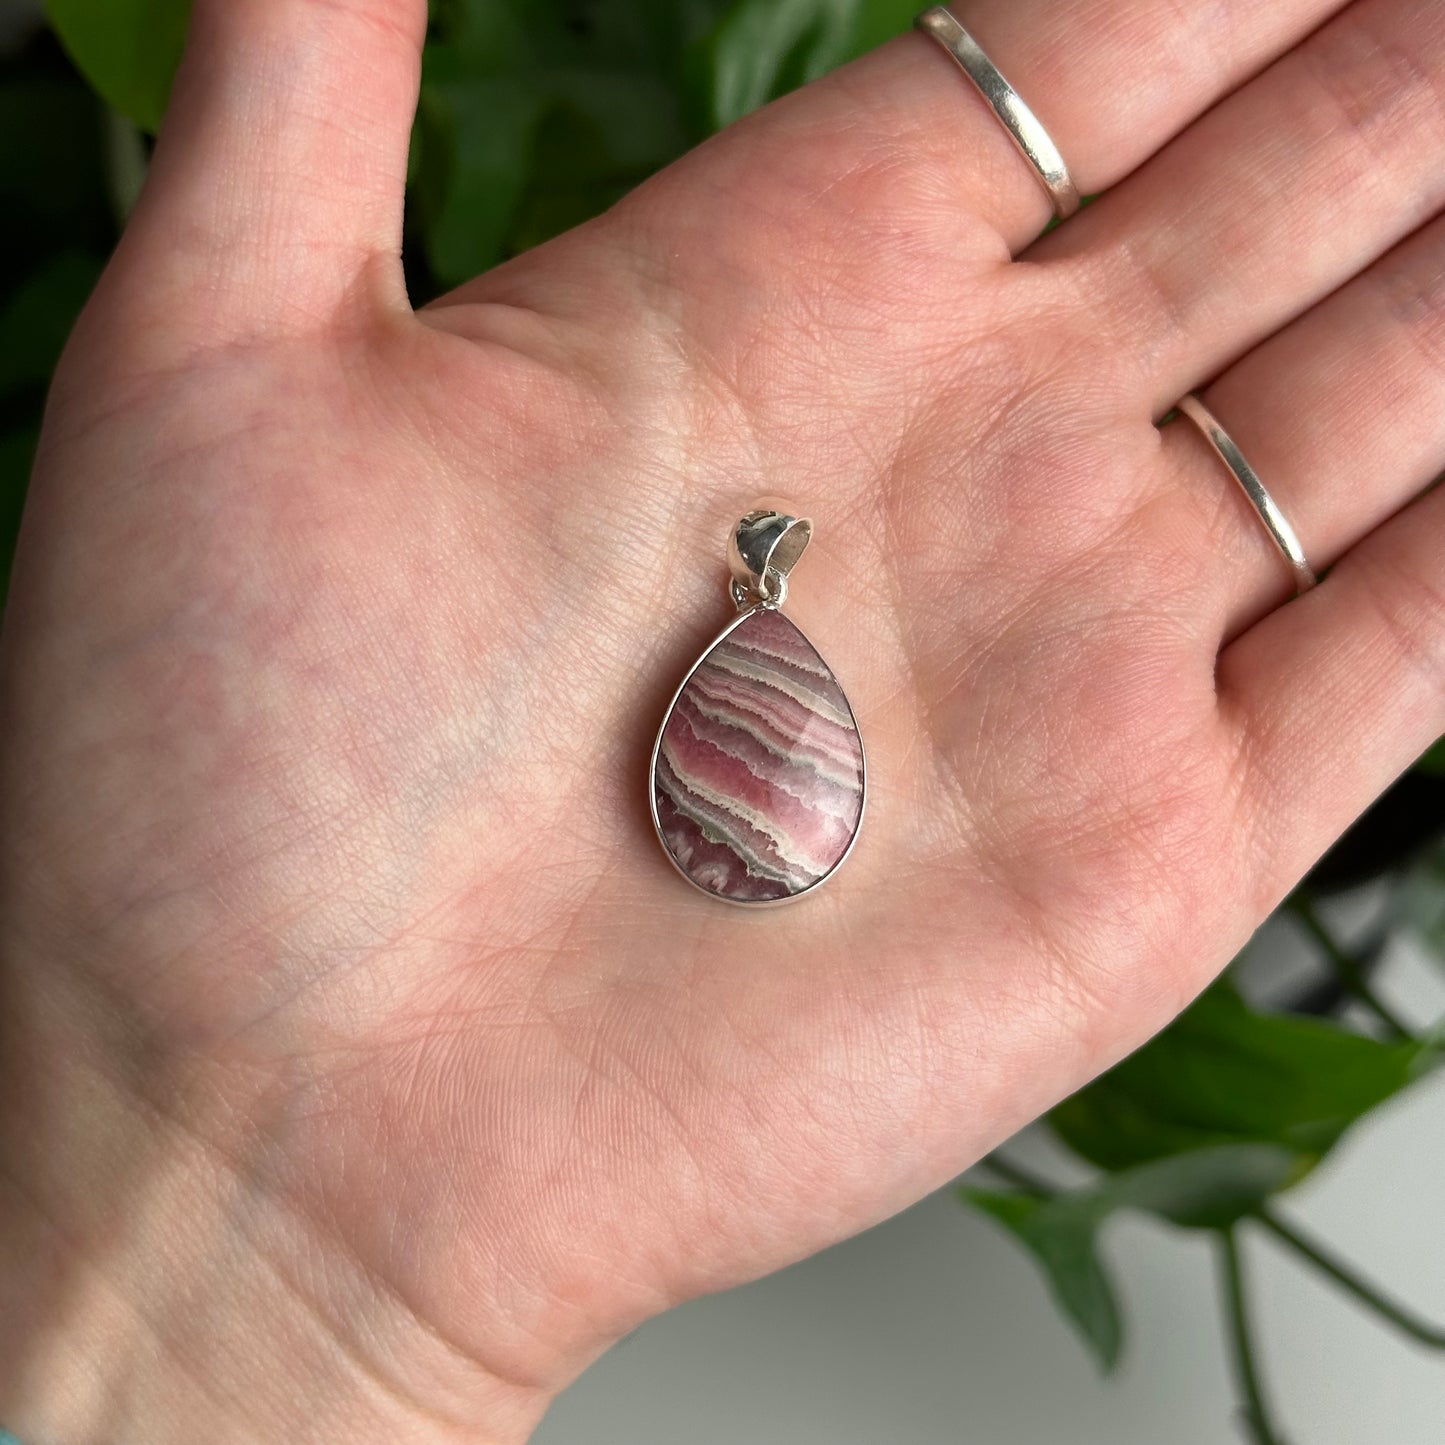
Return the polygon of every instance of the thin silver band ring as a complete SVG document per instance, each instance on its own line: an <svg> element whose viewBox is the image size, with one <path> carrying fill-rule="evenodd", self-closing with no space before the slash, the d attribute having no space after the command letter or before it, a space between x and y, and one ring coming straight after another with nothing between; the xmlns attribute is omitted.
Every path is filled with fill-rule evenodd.
<svg viewBox="0 0 1445 1445"><path fill-rule="evenodd" d="M1196 394L1190 393L1179 400L1177 410L1194 424L1216 455L1225 463L1252 504L1278 550L1293 571L1298 596L1316 585L1317 577L1307 558L1296 533L1224 427Z"/></svg>
<svg viewBox="0 0 1445 1445"><path fill-rule="evenodd" d="M945 6L939 5L926 10L917 17L915 27L935 40L948 52L1000 120L1017 149L1031 165L1052 202L1057 217L1062 221L1080 210L1080 194L1055 143L1037 117L961 23Z"/></svg>

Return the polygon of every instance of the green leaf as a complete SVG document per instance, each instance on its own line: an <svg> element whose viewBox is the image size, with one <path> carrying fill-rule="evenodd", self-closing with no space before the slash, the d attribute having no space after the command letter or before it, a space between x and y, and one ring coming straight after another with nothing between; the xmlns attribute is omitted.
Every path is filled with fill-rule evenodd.
<svg viewBox="0 0 1445 1445"><path fill-rule="evenodd" d="M447 285L458 285L501 259L528 181L535 135L545 107L545 100L520 76L470 79L431 78L423 88L419 118L418 145L420 160L415 199L421 218L428 260L438 280Z"/></svg>
<svg viewBox="0 0 1445 1445"><path fill-rule="evenodd" d="M909 31L918 12L924 7L916 0L859 0L847 59L857 56Z"/></svg>
<svg viewBox="0 0 1445 1445"><path fill-rule="evenodd" d="M559 100L541 117L534 131L532 171L505 235L504 254L513 254L540 243L603 212L646 176L684 149L686 144L666 97L649 94L645 80L631 83L626 77L576 75L558 77ZM608 97L612 90L629 92L615 104ZM561 99L563 87L572 92Z"/></svg>
<svg viewBox="0 0 1445 1445"><path fill-rule="evenodd" d="M1218 1230L1258 1211L1271 1195L1295 1181L1309 1167L1310 1157L1280 1146L1265 1144L1233 1144L1178 1155L1100 1177L1093 1185L1045 1198L964 1187L960 1198L1005 1226L1031 1254L1043 1272L1053 1298L1106 1373L1114 1368L1122 1349L1123 1324L1115 1290L1099 1253L1099 1232L1112 1216L1126 1209L1150 1213L1184 1228Z"/></svg>
<svg viewBox="0 0 1445 1445"><path fill-rule="evenodd" d="M99 276L100 264L95 258L82 252L62 252L23 283L0 310L0 399L31 387L37 391L46 386L73 323Z"/></svg>
<svg viewBox="0 0 1445 1445"><path fill-rule="evenodd" d="M11 431L0 433L0 605L7 593L13 551L38 438L38 427L25 425Z"/></svg>
<svg viewBox="0 0 1445 1445"><path fill-rule="evenodd" d="M1104 1177L1092 1192L1109 1210L1134 1209L1154 1214L1184 1228L1217 1230L1228 1227L1256 1211L1275 1193L1297 1182L1312 1164L1311 1156L1279 1145L1257 1143L1224 1145L1173 1155Z"/></svg>
<svg viewBox="0 0 1445 1445"><path fill-rule="evenodd" d="M1236 1142L1273 1142L1321 1159L1353 1122L1413 1081L1434 1055L1419 1044L1379 1042L1326 1020L1253 1013L1228 985L1216 985L1158 1037L1099 1080L1058 1106L1048 1117L1053 1128L1071 1148L1103 1169L1118 1169L1214 1145Z"/></svg>
<svg viewBox="0 0 1445 1445"><path fill-rule="evenodd" d="M687 148L688 138L681 121L677 92L654 76L632 71L603 71L576 67L554 72L544 72L538 79L553 105L563 114L571 113L590 128L597 155L588 170L638 179L673 160ZM539 155L539 173L549 181L577 171L577 156L564 153Z"/></svg>
<svg viewBox="0 0 1445 1445"><path fill-rule="evenodd" d="M850 55L860 0L736 0L702 49L702 66L710 124L719 129L775 97L827 72Z"/></svg>
<svg viewBox="0 0 1445 1445"><path fill-rule="evenodd" d="M413 217L436 282L455 286L510 254L602 211L631 187L682 152L689 140L681 118L677 79L645 68L659 57L629 48L637 38L615 29L575 29L560 24L557 5L520 12L498 0L469 0L428 48L420 112L413 150Z"/></svg>
<svg viewBox="0 0 1445 1445"><path fill-rule="evenodd" d="M1114 1370L1122 1350L1123 1328L1115 1290L1099 1258L1096 1247L1098 1217L1090 1207L1068 1195L1047 1202L1019 1194L1001 1193L966 1187L959 1192L965 1202L995 1219L1012 1233L1033 1256L1041 1268L1054 1299L1094 1357L1102 1373Z"/></svg>
<svg viewBox="0 0 1445 1445"><path fill-rule="evenodd" d="M528 64L534 51L534 36L544 36L548 42L557 42L562 36L557 0L432 0L430 7L431 30L438 43L449 48L468 62L468 68L494 73Z"/></svg>
<svg viewBox="0 0 1445 1445"><path fill-rule="evenodd" d="M1438 846L1419 861L1407 876L1396 897L1396 916L1403 925L1412 929L1441 962L1445 962L1445 845Z"/></svg>
<svg viewBox="0 0 1445 1445"><path fill-rule="evenodd" d="M1445 776L1445 737L1435 743L1418 761L1416 765L1418 770L1437 776Z"/></svg>
<svg viewBox="0 0 1445 1445"><path fill-rule="evenodd" d="M734 0L695 54L694 74L703 90L702 97L709 130L723 127L767 102L908 30L919 6L915 0Z"/></svg>
<svg viewBox="0 0 1445 1445"><path fill-rule="evenodd" d="M707 38L728 6L728 0L561 0L561 8L570 33L578 38L591 63L604 68L633 69L668 78L675 94L684 79L685 61L692 49Z"/></svg>
<svg viewBox="0 0 1445 1445"><path fill-rule="evenodd" d="M510 255L595 215L734 115L825 70L858 50L862 37L881 39L906 25L911 9L895 0L551 0L434 0L422 100L412 153L410 234L421 242L435 285L456 285Z"/></svg>
<svg viewBox="0 0 1445 1445"><path fill-rule="evenodd" d="M182 51L190 13L190 0L44 0L47 17L79 70L108 104L152 134L160 125Z"/></svg>

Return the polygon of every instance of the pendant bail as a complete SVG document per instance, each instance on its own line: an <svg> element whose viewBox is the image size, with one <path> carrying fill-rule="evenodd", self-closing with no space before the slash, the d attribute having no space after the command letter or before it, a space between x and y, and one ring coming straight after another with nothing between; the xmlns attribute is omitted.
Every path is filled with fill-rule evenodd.
<svg viewBox="0 0 1445 1445"><path fill-rule="evenodd" d="M732 577L731 592L735 603L742 609L759 604L778 608L786 599L789 576L812 537L811 520L768 509L758 509L748 513L739 521L729 541L728 564Z"/></svg>
<svg viewBox="0 0 1445 1445"><path fill-rule="evenodd" d="M856 717L837 676L783 608L789 576L811 539L812 522L793 515L788 501L764 496L736 525L728 544L731 594L738 612L683 678L666 712L653 747L650 768L650 807L655 830L671 863L690 884L718 901L762 907L800 897L826 881L850 853L860 829L866 793L866 760Z"/></svg>

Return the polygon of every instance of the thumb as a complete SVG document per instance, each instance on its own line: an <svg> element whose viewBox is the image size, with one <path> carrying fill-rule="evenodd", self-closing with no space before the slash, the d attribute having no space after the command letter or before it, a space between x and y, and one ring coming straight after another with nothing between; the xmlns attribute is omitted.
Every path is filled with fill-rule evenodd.
<svg viewBox="0 0 1445 1445"><path fill-rule="evenodd" d="M426 19L426 0L196 0L191 33L146 186L116 261L119 269L142 272L141 286L175 316L177 306L221 340L261 331L305 329L332 316L370 275L385 275L397 302L405 300L399 261L410 128L415 113Z"/></svg>

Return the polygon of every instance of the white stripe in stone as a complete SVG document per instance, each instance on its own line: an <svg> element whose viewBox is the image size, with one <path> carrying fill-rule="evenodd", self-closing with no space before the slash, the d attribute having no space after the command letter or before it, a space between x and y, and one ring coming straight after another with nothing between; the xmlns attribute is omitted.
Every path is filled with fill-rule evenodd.
<svg viewBox="0 0 1445 1445"><path fill-rule="evenodd" d="M681 766L669 743L664 739L662 751L675 778L691 793L727 813L740 818L771 841L779 856L793 866L811 870L816 869L816 861L799 852L787 832L765 814L747 805L734 795L720 793L697 780ZM682 802L674 796L673 801L681 808Z"/></svg>
<svg viewBox="0 0 1445 1445"><path fill-rule="evenodd" d="M766 722L771 720L771 714L765 708L749 705L753 700L730 700L710 706L701 690L688 694L689 704L706 718L724 727L743 731L769 753L783 760L792 768L809 773L847 792L856 793L858 785L858 770L856 754L850 753L825 753L822 760L811 752L807 757L796 750L788 750L775 745L771 740L742 725L734 715L739 711L746 711ZM768 779L769 785L780 786L806 804L811 800L783 785ZM825 806L824 810L846 821L844 812ZM824 760L838 764L838 770L821 765Z"/></svg>
<svg viewBox="0 0 1445 1445"><path fill-rule="evenodd" d="M856 723L848 712L840 710L829 701L776 671L751 665L747 659L719 651L705 664L766 687L771 687L813 712L819 713L838 725L851 731L856 731Z"/></svg>

